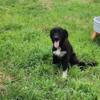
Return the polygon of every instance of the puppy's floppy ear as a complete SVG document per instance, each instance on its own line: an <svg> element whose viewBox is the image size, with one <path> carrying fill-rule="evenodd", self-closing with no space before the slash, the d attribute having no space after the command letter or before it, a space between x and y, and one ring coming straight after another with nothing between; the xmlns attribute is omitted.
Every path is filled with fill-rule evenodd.
<svg viewBox="0 0 100 100"><path fill-rule="evenodd" d="M67 39L68 37L68 31L64 29L63 31L64 33L64 35Z"/></svg>

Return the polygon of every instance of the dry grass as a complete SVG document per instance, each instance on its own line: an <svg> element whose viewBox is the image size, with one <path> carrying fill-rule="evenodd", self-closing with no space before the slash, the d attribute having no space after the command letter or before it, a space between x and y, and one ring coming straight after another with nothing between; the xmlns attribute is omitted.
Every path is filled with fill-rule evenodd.
<svg viewBox="0 0 100 100"><path fill-rule="evenodd" d="M53 4L52 0L39 0L40 3L43 7L49 9L47 10L51 10L53 6Z"/></svg>

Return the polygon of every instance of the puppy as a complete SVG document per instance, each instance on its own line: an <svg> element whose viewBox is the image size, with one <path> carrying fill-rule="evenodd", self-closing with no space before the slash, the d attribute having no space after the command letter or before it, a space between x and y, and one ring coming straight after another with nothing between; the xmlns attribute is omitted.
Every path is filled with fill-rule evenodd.
<svg viewBox="0 0 100 100"><path fill-rule="evenodd" d="M60 65L61 65L63 70L63 74L62 77L65 78L66 78L67 74L67 70L69 69L69 66L77 65L80 66L81 70L82 69L84 68L81 66L86 66L86 65L85 63L78 60L78 58L77 58L72 46L69 41L68 38L68 34L67 30L64 29L60 27L56 27L52 29L51 28L50 35L53 45L52 49L53 59L53 64ZM87 65L91 65L93 64L89 64Z"/></svg>

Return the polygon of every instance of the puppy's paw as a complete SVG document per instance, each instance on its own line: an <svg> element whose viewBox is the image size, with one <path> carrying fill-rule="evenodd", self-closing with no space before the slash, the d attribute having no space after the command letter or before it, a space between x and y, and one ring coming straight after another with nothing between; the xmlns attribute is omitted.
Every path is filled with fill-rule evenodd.
<svg viewBox="0 0 100 100"><path fill-rule="evenodd" d="M64 72L63 70L62 78L66 79L67 77L67 70L65 70Z"/></svg>

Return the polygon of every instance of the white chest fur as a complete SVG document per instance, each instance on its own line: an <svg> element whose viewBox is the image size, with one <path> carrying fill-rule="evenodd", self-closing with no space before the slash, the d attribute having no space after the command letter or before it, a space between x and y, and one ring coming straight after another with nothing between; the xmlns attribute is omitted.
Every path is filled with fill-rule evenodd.
<svg viewBox="0 0 100 100"><path fill-rule="evenodd" d="M61 51L61 48L56 49L58 50L53 51L53 54L59 57L63 57L67 52L65 51Z"/></svg>

